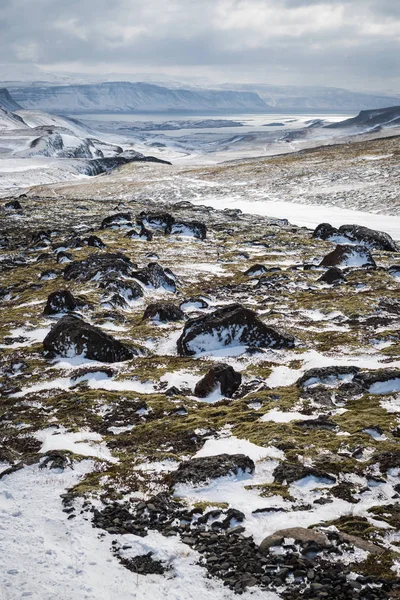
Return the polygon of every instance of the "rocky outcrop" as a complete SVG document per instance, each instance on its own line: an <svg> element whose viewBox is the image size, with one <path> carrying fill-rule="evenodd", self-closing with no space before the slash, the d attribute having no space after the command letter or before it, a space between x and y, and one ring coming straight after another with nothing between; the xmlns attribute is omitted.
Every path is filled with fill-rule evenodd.
<svg viewBox="0 0 400 600"><path fill-rule="evenodd" d="M132 217L131 213L127 212L122 213L117 213L104 218L101 224L101 229L112 228L118 228L122 226L128 226L128 224L131 224Z"/></svg>
<svg viewBox="0 0 400 600"><path fill-rule="evenodd" d="M173 235L178 235L190 237L194 237L201 240L205 240L207 233L207 228L205 224L198 221L175 221L168 229L167 227L166 233Z"/></svg>
<svg viewBox="0 0 400 600"><path fill-rule="evenodd" d="M367 267L376 268L376 264L370 252L366 247L357 245L337 245L335 249L324 257L319 266L326 267Z"/></svg>
<svg viewBox="0 0 400 600"><path fill-rule="evenodd" d="M134 239L150 241L153 239L153 233L148 229L142 225L140 231L135 230L137 229L132 229L127 232L125 236L126 237L130 239Z"/></svg>
<svg viewBox="0 0 400 600"><path fill-rule="evenodd" d="M313 235L314 238L337 242L341 243L347 241L363 245L370 249L381 250L391 252L398 252L399 248L389 234L362 226L353 224L343 225L337 229L326 223L322 223L314 230Z"/></svg>
<svg viewBox="0 0 400 600"><path fill-rule="evenodd" d="M188 356L207 351L225 347L242 346L250 346L260 348L290 348L294 346L294 340L293 336L278 331L273 327L268 326L261 321L254 312L238 304L232 304L217 310L212 313L189 320L186 324L184 330L177 343L178 355L183 356Z"/></svg>
<svg viewBox="0 0 400 600"><path fill-rule="evenodd" d="M66 315L59 320L52 328L43 341L43 347L50 357L58 356L65 357L70 357L74 355L80 355L86 358L93 360L110 363L124 361L131 359L139 354L138 350L132 347L129 347L100 329L75 316L70 315Z"/></svg>
<svg viewBox="0 0 400 600"><path fill-rule="evenodd" d="M176 292L176 284L174 278L156 262L152 262L147 265L147 267L133 273L133 277L142 282L144 285L158 288L162 287L169 291Z"/></svg>
<svg viewBox="0 0 400 600"><path fill-rule="evenodd" d="M345 277L343 273L339 268L335 267L331 267L317 280L320 282L326 283L330 285L336 285L341 283L345 281Z"/></svg>
<svg viewBox="0 0 400 600"><path fill-rule="evenodd" d="M350 381L361 370L357 367L353 366L338 366L323 367L318 367L307 370L296 382L297 386L301 388L305 388L320 384L325 384L333 386L345 381Z"/></svg>
<svg viewBox="0 0 400 600"><path fill-rule="evenodd" d="M144 296L142 287L136 281L132 281L126 280L111 277L107 278L100 282L100 288L111 294L117 294L123 297L126 301L131 301Z"/></svg>
<svg viewBox="0 0 400 600"><path fill-rule="evenodd" d="M51 293L48 297L47 302L43 312L46 315L51 315L75 310L78 304L76 300L72 294L67 290L61 290Z"/></svg>
<svg viewBox="0 0 400 600"><path fill-rule="evenodd" d="M160 213L148 212L142 211L137 217L136 221L138 225L153 228L151 229L161 230L165 233L168 233L175 222L174 217L168 213Z"/></svg>
<svg viewBox="0 0 400 600"><path fill-rule="evenodd" d="M200 398L205 398L208 396L219 387L222 395L228 397L232 397L234 393L239 389L242 379L242 377L240 373L234 370L234 368L226 364L218 364L210 369L207 373L196 385L194 391L194 395Z"/></svg>
<svg viewBox="0 0 400 600"><path fill-rule="evenodd" d="M143 316L143 320L151 319L156 320L163 322L176 321L183 320L185 316L181 309L175 305L171 303L155 303L147 306Z"/></svg>
<svg viewBox="0 0 400 600"><path fill-rule="evenodd" d="M106 253L102 254L93 254L84 260L71 262L64 270L64 279L68 281L73 280L80 282L85 282L93 279L111 275L128 277L132 276L135 271L135 266L128 257L121 253Z"/></svg>
<svg viewBox="0 0 400 600"><path fill-rule="evenodd" d="M312 476L316 478L334 483L336 482L336 478L332 475L318 468L310 466L306 466L300 463L296 463L282 462L274 469L273 474L274 480L276 483L289 485L297 481L306 477Z"/></svg>
<svg viewBox="0 0 400 600"><path fill-rule="evenodd" d="M185 462L181 463L177 470L170 473L170 481L173 486L180 483L187 483L198 484L206 482L209 480L230 475L237 475L241 473L253 473L255 469L254 462L248 457L242 454L221 454L214 456L194 458Z"/></svg>

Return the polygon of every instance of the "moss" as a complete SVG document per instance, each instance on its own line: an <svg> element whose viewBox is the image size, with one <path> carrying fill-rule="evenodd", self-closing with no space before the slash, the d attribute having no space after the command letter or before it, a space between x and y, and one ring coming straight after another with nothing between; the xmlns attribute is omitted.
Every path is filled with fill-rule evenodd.
<svg viewBox="0 0 400 600"><path fill-rule="evenodd" d="M275 496L279 496L288 501L293 502L296 500L289 492L289 486L283 485L276 483L270 484L264 484L246 485L244 489L253 490L257 490L262 498L267 498Z"/></svg>
<svg viewBox="0 0 400 600"><path fill-rule="evenodd" d="M387 550L382 553L383 554L375 555L370 554L366 560L360 563L356 563L351 567L354 571L365 576L393 581L397 581L397 577L393 569L394 563L398 561L399 555L395 552Z"/></svg>

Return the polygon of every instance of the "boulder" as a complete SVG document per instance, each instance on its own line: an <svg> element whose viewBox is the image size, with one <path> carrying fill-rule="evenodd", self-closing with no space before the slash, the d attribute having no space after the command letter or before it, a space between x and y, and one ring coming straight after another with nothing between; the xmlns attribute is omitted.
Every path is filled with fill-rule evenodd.
<svg viewBox="0 0 400 600"><path fill-rule="evenodd" d="M103 219L100 229L112 228L114 227L117 228L123 226L127 226L131 221L132 217L131 213L127 212L118 213L109 216Z"/></svg>
<svg viewBox="0 0 400 600"><path fill-rule="evenodd" d="M338 366L334 366L313 368L308 370L297 380L296 385L301 388L305 388L316 385L321 384L332 386L338 385L342 382L352 380L355 375L361 370L357 367L353 366Z"/></svg>
<svg viewBox="0 0 400 600"><path fill-rule="evenodd" d="M336 483L336 478L332 475L325 472L318 468L304 465L300 463L291 463L284 461L275 468L273 472L274 482L281 484L285 484L289 485L299 480L310 476Z"/></svg>
<svg viewBox="0 0 400 600"><path fill-rule="evenodd" d="M240 373L235 371L232 367L226 364L218 364L220 365L213 366L207 373L196 385L194 391L194 395L200 398L205 398L211 394L216 389L220 386L221 394L227 397L231 397L238 389L242 381L242 377Z"/></svg>
<svg viewBox="0 0 400 600"><path fill-rule="evenodd" d="M90 247L102 248L106 248L106 244L98 237L94 235L92 235L82 240L83 244L84 244Z"/></svg>
<svg viewBox="0 0 400 600"><path fill-rule="evenodd" d="M183 356L190 356L201 352L217 350L224 347L242 346L284 348L290 348L294 346L294 339L291 335L277 331L274 327L268 326L260 320L254 312L238 304L232 304L216 310L212 313L195 318L188 321L177 343L178 355Z"/></svg>
<svg viewBox="0 0 400 600"><path fill-rule="evenodd" d="M399 248L389 234L362 226L354 224L350 224L342 225L337 229L326 223L324 223L317 226L312 237L337 242L348 241L353 242L371 249L393 252L398 252Z"/></svg>
<svg viewBox="0 0 400 600"><path fill-rule="evenodd" d="M50 356L56 356L69 357L73 355L81 355L86 358L109 363L129 360L140 353L135 348L126 346L125 344L114 338L97 327L93 326L79 318L71 315L66 315L59 320L52 328L43 341L44 350L48 352Z"/></svg>
<svg viewBox="0 0 400 600"><path fill-rule="evenodd" d="M181 463L177 470L170 473L170 481L173 486L180 483L188 483L199 484L215 478L231 475L237 475L241 473L253 473L255 469L255 464L250 458L242 454L222 454L220 455L195 458Z"/></svg>
<svg viewBox="0 0 400 600"><path fill-rule="evenodd" d="M93 254L84 260L71 262L64 270L64 279L68 281L73 280L80 282L85 282L97 278L97 279L111 273L115 276L131 277L134 272L135 266L128 257L121 253L105 253L103 254Z"/></svg>
<svg viewBox="0 0 400 600"><path fill-rule="evenodd" d="M51 315L75 310L77 306L77 302L73 295L67 290L60 290L52 293L48 296L47 302L43 312L46 315Z"/></svg>
<svg viewBox="0 0 400 600"><path fill-rule="evenodd" d="M138 298L143 297L144 293L142 287L135 281L130 281L111 277L100 282L100 288L106 290L109 294L117 294L123 297L127 301L131 301Z"/></svg>
<svg viewBox="0 0 400 600"><path fill-rule="evenodd" d="M328 223L322 223L317 226L312 235L312 237L317 239L328 240L336 235L337 235L338 231L337 229Z"/></svg>
<svg viewBox="0 0 400 600"><path fill-rule="evenodd" d="M127 232L125 236L126 237L130 239L138 239L142 240L151 241L153 237L153 233L142 224L140 231L135 230L137 229L132 229Z"/></svg>
<svg viewBox="0 0 400 600"><path fill-rule="evenodd" d="M12 200L4 204L4 208L8 211L16 210L18 211L22 211L22 206L18 199L14 200Z"/></svg>
<svg viewBox="0 0 400 600"><path fill-rule="evenodd" d="M369 267L376 268L376 264L370 252L366 247L358 245L342 245L338 244L335 249L324 257L319 266L326 267Z"/></svg>
<svg viewBox="0 0 400 600"><path fill-rule="evenodd" d="M138 216L136 220L137 224L142 226L149 227L153 229L159 229L166 233L170 232L172 226L175 222L174 217L168 213L162 213L148 212L142 211Z"/></svg>
<svg viewBox="0 0 400 600"><path fill-rule="evenodd" d="M321 549L328 548L331 544L327 536L320 532L314 530L301 527L294 527L280 530L264 538L260 545L260 551L263 552L269 551L271 547L282 545L285 539L293 539L298 543L305 545L312 544L317 546Z"/></svg>
<svg viewBox="0 0 400 600"><path fill-rule="evenodd" d="M377 394L391 393L400 389L400 369L387 368L389 369L379 369L371 371L367 371L359 372L353 381L358 384L366 391Z"/></svg>
<svg viewBox="0 0 400 600"><path fill-rule="evenodd" d="M180 308L171 303L155 303L147 306L143 316L143 320L150 319L158 320L162 322L175 321L183 320L185 316Z"/></svg>
<svg viewBox="0 0 400 600"><path fill-rule="evenodd" d="M207 233L207 228L205 224L201 222L197 221L179 221L181 222L176 221L169 227L167 227L166 232L172 235L178 235L190 237L194 237L198 239L205 240Z"/></svg>
<svg viewBox="0 0 400 600"><path fill-rule="evenodd" d="M255 264L246 270L244 273L245 276L254 277L259 276L265 274L268 270L264 265L260 264Z"/></svg>
<svg viewBox="0 0 400 600"><path fill-rule="evenodd" d="M58 264L64 264L69 263L73 261L73 256L71 253L63 252L65 251L61 251L57 253L57 255L56 260Z"/></svg>
<svg viewBox="0 0 400 600"><path fill-rule="evenodd" d="M346 280L345 279L342 270L336 267L330 267L318 280L319 282L323 282L332 285L338 284Z"/></svg>
<svg viewBox="0 0 400 600"><path fill-rule="evenodd" d="M176 292L176 284L174 278L169 275L170 271L166 269L165 271L157 262L151 262L144 268L138 271L134 272L133 277L145 284L147 286L151 286L155 288L159 288L162 287L169 291Z"/></svg>

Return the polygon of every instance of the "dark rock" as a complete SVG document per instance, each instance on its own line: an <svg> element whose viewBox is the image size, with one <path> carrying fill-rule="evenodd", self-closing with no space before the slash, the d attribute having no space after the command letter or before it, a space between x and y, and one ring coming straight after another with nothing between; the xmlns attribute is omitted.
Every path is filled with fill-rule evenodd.
<svg viewBox="0 0 400 600"><path fill-rule="evenodd" d="M73 256L71 253L63 252L65 251L61 251L57 253L57 255L56 260L58 264L63 264L67 263L72 262L74 257Z"/></svg>
<svg viewBox="0 0 400 600"><path fill-rule="evenodd" d="M12 210L22 211L22 206L18 199L14 200L12 200L4 204L4 208L9 211Z"/></svg>
<svg viewBox="0 0 400 600"><path fill-rule="evenodd" d="M182 334L177 342L178 354L182 356L189 356L210 349L222 348L226 346L249 345L257 347L290 348L294 346L294 339L291 335L279 332L273 327L267 326L258 318L254 312L238 304L233 304L216 310L212 313L189 320L186 324Z"/></svg>
<svg viewBox="0 0 400 600"><path fill-rule="evenodd" d="M144 293L142 287L135 281L129 281L121 279L113 278L109 278L111 279L106 279L100 282L100 288L101 288L112 294L117 294L123 297L125 300L130 301L138 298L143 297Z"/></svg>
<svg viewBox="0 0 400 600"><path fill-rule="evenodd" d="M297 380L296 385L301 388L304 388L318 384L326 384L339 383L344 380L352 379L360 370L358 367L352 366L332 366L328 367L318 367L310 369L307 371Z"/></svg>
<svg viewBox="0 0 400 600"><path fill-rule="evenodd" d="M143 575L160 575L165 574L166 568L160 560L156 560L151 557L153 553L151 552L145 555L139 555L132 558L123 557L117 552L117 556L122 565L130 571L136 573Z"/></svg>
<svg viewBox="0 0 400 600"><path fill-rule="evenodd" d="M255 468L254 462L248 457L242 454L228 455L230 454L222 454L220 455L195 458L181 463L177 470L172 472L169 476L172 485L189 482L195 484L205 482L211 479L227 476L232 474L237 475L243 472L253 473Z"/></svg>
<svg viewBox="0 0 400 600"><path fill-rule="evenodd" d="M125 226L131 221L132 217L131 213L127 212L117 213L109 216L103 219L102 223L100 228L103 229L115 227Z"/></svg>
<svg viewBox="0 0 400 600"><path fill-rule="evenodd" d="M365 246L355 245L337 245L335 249L324 257L319 266L326 267L367 267L376 268L376 264L369 250Z"/></svg>
<svg viewBox="0 0 400 600"><path fill-rule="evenodd" d="M51 315L70 311L74 311L77 307L77 302L73 295L67 290L61 290L51 293L48 297L47 302L43 312L46 315Z"/></svg>
<svg viewBox="0 0 400 600"><path fill-rule="evenodd" d="M84 260L71 262L64 270L64 277L67 281L74 280L81 282L85 282L100 276L112 274L119 277L120 276L130 277L134 273L135 266L128 257L121 253L105 253L103 254L93 254Z"/></svg>
<svg viewBox="0 0 400 600"><path fill-rule="evenodd" d="M78 355L82 355L89 359L110 363L129 360L140 353L135 348L127 346L114 338L100 329L87 323L81 319L71 315L66 315L59 320L52 328L45 338L43 342L44 349L52 356L70 356L72 352Z"/></svg>
<svg viewBox="0 0 400 600"><path fill-rule="evenodd" d="M137 224L154 229L160 229L166 233L170 231L175 221L174 217L168 213L158 213L148 212L142 211L138 216L136 220Z"/></svg>
<svg viewBox="0 0 400 600"><path fill-rule="evenodd" d="M146 285L151 287L158 288L163 287L169 291L176 292L176 285L175 281L168 273L167 269L164 270L157 262L151 262L147 266L139 271L134 272L133 277L137 279Z"/></svg>
<svg viewBox="0 0 400 600"><path fill-rule="evenodd" d="M129 230L126 234L125 237L132 239L139 239L143 240L150 241L153 239L153 234L150 229L145 228L142 223L142 225L140 231L138 231L134 229Z"/></svg>
<svg viewBox="0 0 400 600"><path fill-rule="evenodd" d="M387 451L373 456L373 460L379 464L382 473L387 473L389 469L393 469L400 468L400 451Z"/></svg>
<svg viewBox="0 0 400 600"><path fill-rule="evenodd" d="M313 233L313 237L326 240L338 241L336 239L344 238L348 240L367 247L367 248L392 252L398 252L399 250L396 244L391 237L387 233L367 228L363 226L352 224L342 225L337 229L326 223L318 226Z"/></svg>
<svg viewBox="0 0 400 600"><path fill-rule="evenodd" d="M400 380L400 369L377 369L379 370L359 372L355 378L354 377L354 382L358 384L365 390L370 391L373 385L387 382L396 380Z"/></svg>
<svg viewBox="0 0 400 600"><path fill-rule="evenodd" d="M317 226L312 235L312 237L318 239L327 240L331 237L333 237L338 234L338 230L334 227L328 223L322 223Z"/></svg>
<svg viewBox="0 0 400 600"><path fill-rule="evenodd" d="M296 421L295 424L296 426L301 428L308 429L325 429L332 430L338 428L337 424L329 419L327 415L320 415L316 418L311 419Z"/></svg>
<svg viewBox="0 0 400 600"><path fill-rule="evenodd" d="M244 273L244 275L250 277L259 276L266 273L268 270L264 265L260 264L256 264L248 268Z"/></svg>
<svg viewBox="0 0 400 600"><path fill-rule="evenodd" d="M205 224L201 222L197 221L175 221L173 224L166 228L166 233L174 235L178 235L194 237L198 239L205 240L207 233L207 228Z"/></svg>
<svg viewBox="0 0 400 600"><path fill-rule="evenodd" d="M318 280L318 281L326 283L330 285L332 285L340 283L346 280L345 279L342 270L336 267L330 267Z"/></svg>
<svg viewBox="0 0 400 600"><path fill-rule="evenodd" d="M143 320L151 319L158 320L162 322L176 321L183 320L185 316L181 309L175 305L171 303L163 303L161 302L148 305L145 310L143 317Z"/></svg>
<svg viewBox="0 0 400 600"><path fill-rule="evenodd" d="M94 235L92 235L82 240L84 244L90 247L102 248L106 248L106 244L98 237Z"/></svg>
<svg viewBox="0 0 400 600"><path fill-rule="evenodd" d="M289 485L297 481L306 477L311 476L329 481L335 483L337 479L332 475L318 468L305 466L300 463L281 462L274 470L273 474L275 482L282 484L285 482Z"/></svg>
<svg viewBox="0 0 400 600"><path fill-rule="evenodd" d="M196 385L194 391L194 395L200 398L205 398L211 394L220 385L221 394L227 397L231 397L238 389L242 381L242 377L240 373L235 371L232 367L226 364L220 364L212 367L208 372Z"/></svg>

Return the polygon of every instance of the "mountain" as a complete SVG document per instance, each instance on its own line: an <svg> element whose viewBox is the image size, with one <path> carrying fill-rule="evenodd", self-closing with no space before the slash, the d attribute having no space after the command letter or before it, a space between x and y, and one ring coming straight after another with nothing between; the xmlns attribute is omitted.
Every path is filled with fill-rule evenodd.
<svg viewBox="0 0 400 600"><path fill-rule="evenodd" d="M359 92L355 92L339 88L311 86L282 86L263 84L220 84L217 89L226 89L251 92L257 93L268 106L274 108L278 111L299 111L318 110L325 111L329 110L336 111L360 111L358 110L379 108L400 103L400 96L389 96L382 94L374 94Z"/></svg>
<svg viewBox="0 0 400 600"><path fill-rule="evenodd" d="M17 110L23 108L15 102L6 88L0 88L0 107L3 109L11 111Z"/></svg>
<svg viewBox="0 0 400 600"><path fill-rule="evenodd" d="M123 112L131 113L136 111L147 112L188 111L265 111L269 108L263 100L254 92L240 91L198 89L194 90L182 89L169 89L161 86L144 83L116 82L110 82L99 84L58 86L42 86L16 87L12 88L12 98L26 109L39 109L54 113Z"/></svg>
<svg viewBox="0 0 400 600"><path fill-rule="evenodd" d="M371 110L365 110L360 112L356 117L328 125L327 128L343 128L358 127L370 129L370 128L394 126L400 126L400 106L391 106L393 107Z"/></svg>

